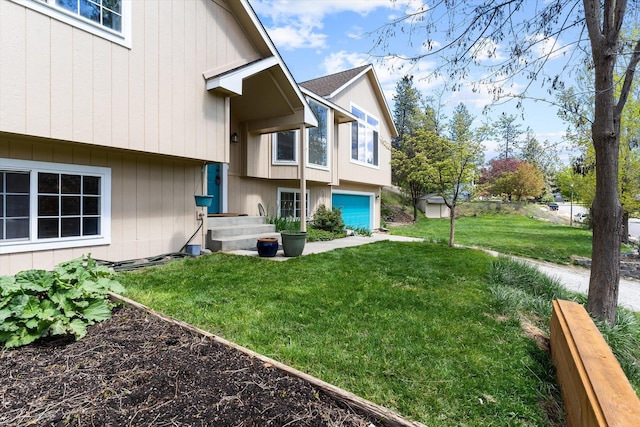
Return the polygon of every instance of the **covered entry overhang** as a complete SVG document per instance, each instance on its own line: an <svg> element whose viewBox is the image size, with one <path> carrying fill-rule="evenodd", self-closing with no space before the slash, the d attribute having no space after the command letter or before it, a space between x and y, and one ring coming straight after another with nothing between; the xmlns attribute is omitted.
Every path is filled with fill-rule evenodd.
<svg viewBox="0 0 640 427"><path fill-rule="evenodd" d="M222 94L230 99L229 107L235 119L244 124L247 132L252 133L267 133L283 130L297 129L302 126L309 127L314 127L318 125L317 120L296 84L285 70L277 57L273 56L261 59L217 75L204 74L207 90Z"/></svg>

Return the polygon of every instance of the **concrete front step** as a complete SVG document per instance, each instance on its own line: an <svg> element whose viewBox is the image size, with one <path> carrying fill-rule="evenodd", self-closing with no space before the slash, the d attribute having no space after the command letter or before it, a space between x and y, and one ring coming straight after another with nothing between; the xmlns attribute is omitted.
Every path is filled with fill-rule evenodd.
<svg viewBox="0 0 640 427"><path fill-rule="evenodd" d="M238 225L222 227L209 227L207 235L213 240L222 240L244 235L258 235L271 233L275 233L275 225L271 224L241 224L243 225Z"/></svg>
<svg viewBox="0 0 640 427"><path fill-rule="evenodd" d="M280 233L272 232L253 234L247 234L227 237L219 239L213 239L210 237L211 233L210 230L207 234L207 238L206 247L212 251L226 251L242 249L249 250L256 250L257 242L257 238L270 237L274 237L280 239Z"/></svg>
<svg viewBox="0 0 640 427"><path fill-rule="evenodd" d="M209 229L216 228L231 227L243 225L255 225L266 224L266 217L256 216L209 216L207 219L207 228Z"/></svg>

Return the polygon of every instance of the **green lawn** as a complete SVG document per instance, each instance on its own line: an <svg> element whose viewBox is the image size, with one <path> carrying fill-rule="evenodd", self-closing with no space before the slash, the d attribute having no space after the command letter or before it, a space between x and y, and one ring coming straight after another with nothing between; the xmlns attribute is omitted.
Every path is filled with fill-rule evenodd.
<svg viewBox="0 0 640 427"><path fill-rule="evenodd" d="M570 263L572 256L591 257L591 231L587 229L537 220L523 215L513 214L485 214L476 217L472 216L455 218L455 243L461 245L486 248L506 254L511 254L563 264ZM449 236L449 219L428 219L423 216L414 224L391 229L391 233L401 235L424 238L430 241L441 242L448 242Z"/></svg>
<svg viewBox="0 0 640 427"><path fill-rule="evenodd" d="M517 315L506 315L487 284L492 258L478 251L452 248L440 244L382 242L279 262L257 258L215 254L121 275L119 279L129 290L128 296L157 310L205 329L341 387L427 425L448 426L548 425L540 402L554 402L548 391L555 388L548 355L524 336Z"/></svg>

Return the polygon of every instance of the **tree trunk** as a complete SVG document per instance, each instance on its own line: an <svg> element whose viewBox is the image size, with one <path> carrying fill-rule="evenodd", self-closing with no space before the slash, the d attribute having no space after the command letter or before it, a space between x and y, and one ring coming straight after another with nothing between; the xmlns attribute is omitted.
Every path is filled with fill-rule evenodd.
<svg viewBox="0 0 640 427"><path fill-rule="evenodd" d="M450 222L449 244L450 247L454 247L455 229L455 206L451 206L453 207L450 207L450 212L449 216Z"/></svg>
<svg viewBox="0 0 640 427"><path fill-rule="evenodd" d="M625 244L629 244L629 213L625 211L623 211L622 223L621 238L621 242Z"/></svg>
<svg viewBox="0 0 640 427"><path fill-rule="evenodd" d="M614 100L613 68L615 64L615 45L603 37L596 44L592 37L592 47L595 69L595 117L592 127L592 135L596 158L596 191L591 211L593 223L592 260L587 309L592 315L613 325L616 319L620 270L620 255L622 211L618 193L618 168L620 119Z"/></svg>
<svg viewBox="0 0 640 427"><path fill-rule="evenodd" d="M415 198L413 200L413 221L416 222L417 220L417 216L419 199Z"/></svg>

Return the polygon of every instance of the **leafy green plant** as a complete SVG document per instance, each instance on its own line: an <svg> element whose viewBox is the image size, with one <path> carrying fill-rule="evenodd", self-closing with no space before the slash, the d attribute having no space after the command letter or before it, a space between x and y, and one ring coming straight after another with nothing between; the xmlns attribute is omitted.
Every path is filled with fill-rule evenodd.
<svg viewBox="0 0 640 427"><path fill-rule="evenodd" d="M313 216L311 223L315 229L328 231L335 234L344 232L345 223L342 218L342 212L340 208L333 208L330 210L323 204L318 207Z"/></svg>
<svg viewBox="0 0 640 427"><path fill-rule="evenodd" d="M354 227L353 230L355 234L355 235L364 236L370 237L372 234L371 230L367 229L369 228L361 227Z"/></svg>
<svg viewBox="0 0 640 427"><path fill-rule="evenodd" d="M121 284L112 278L112 272L106 267L100 266L90 256L59 264L53 271L35 270L24 271L12 276L0 276L0 342L6 347L18 347L31 343L39 338L47 336L73 334L78 340L86 335L86 326L109 319L114 304L108 299L108 291L119 293L126 292Z"/></svg>
<svg viewBox="0 0 640 427"><path fill-rule="evenodd" d="M300 231L300 220L292 217L285 217L278 216L274 217L267 217L267 223L276 225L276 232L287 231Z"/></svg>
<svg viewBox="0 0 640 427"><path fill-rule="evenodd" d="M307 227L307 235L306 242L323 241L330 241L335 239L339 237L344 237L344 234L338 235L328 231L322 230L317 229L312 227Z"/></svg>

